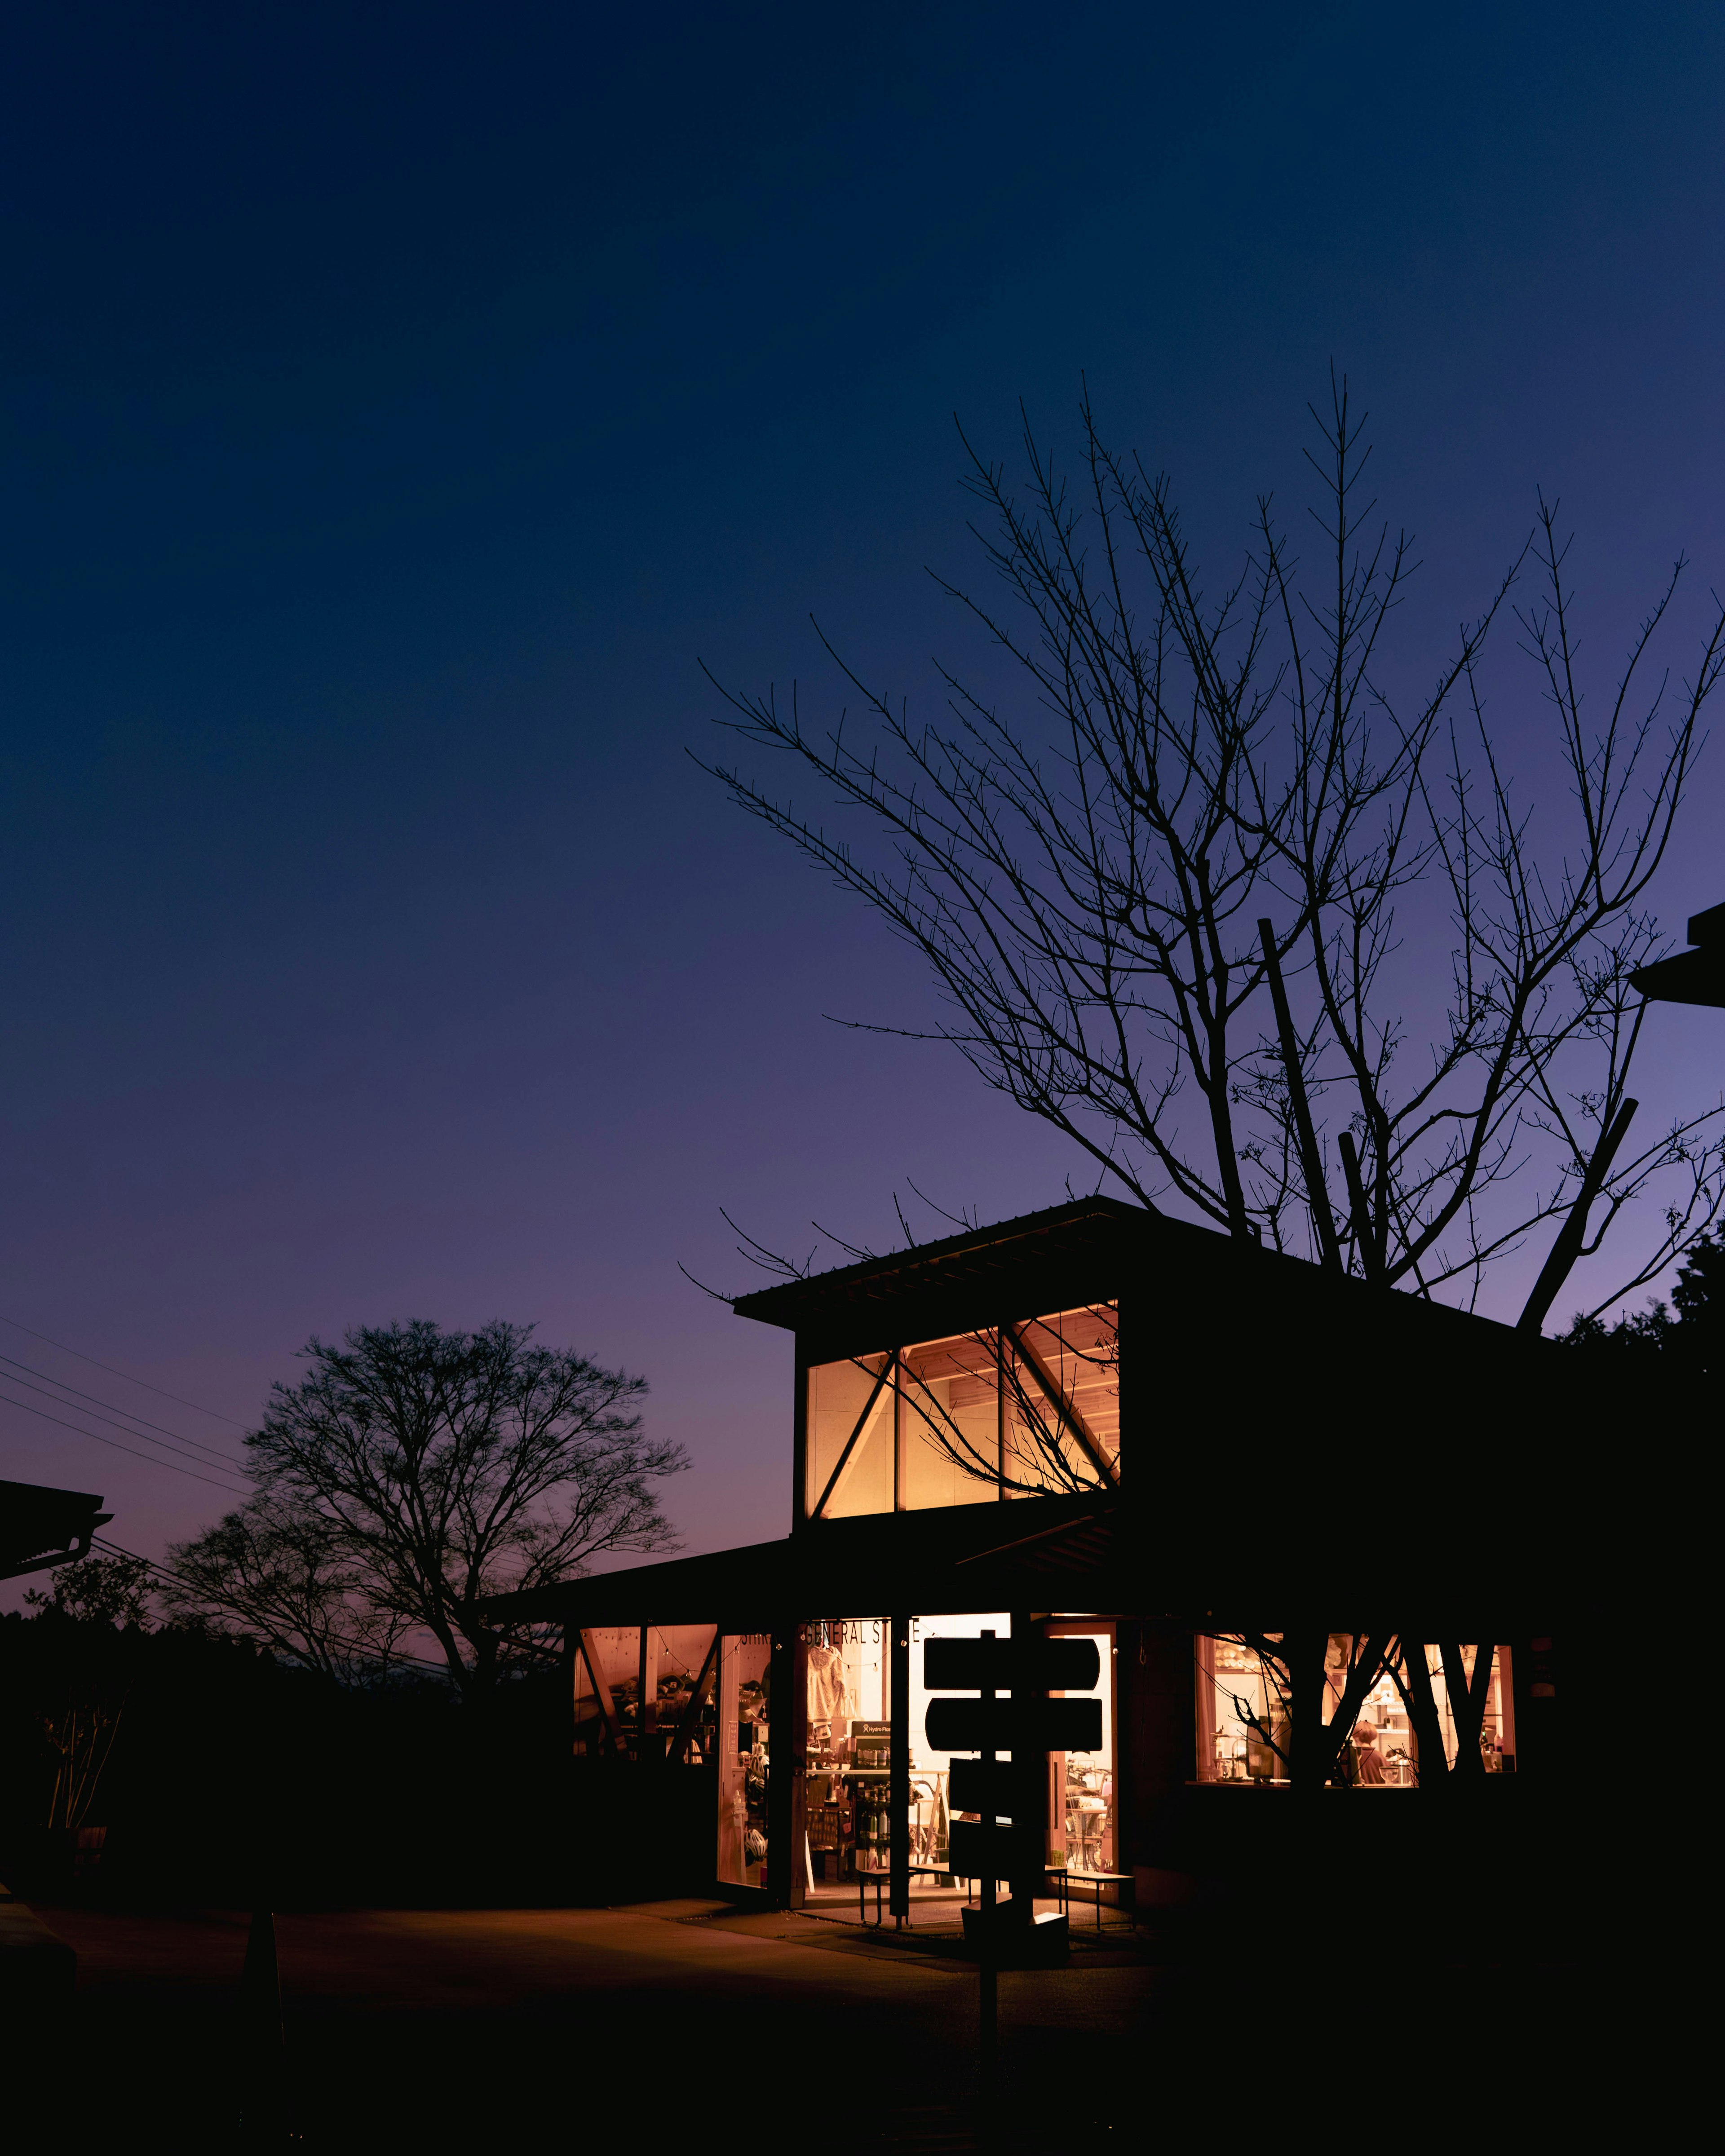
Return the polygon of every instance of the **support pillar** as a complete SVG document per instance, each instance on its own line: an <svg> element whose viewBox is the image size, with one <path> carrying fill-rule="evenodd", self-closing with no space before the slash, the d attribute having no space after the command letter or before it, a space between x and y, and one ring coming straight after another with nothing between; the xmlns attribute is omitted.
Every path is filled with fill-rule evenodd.
<svg viewBox="0 0 1725 2156"><path fill-rule="evenodd" d="M772 1630L769 1687L767 1890L773 1903L779 1907L801 1907L806 1897L806 1856L807 1659L802 1625L782 1620Z"/></svg>
<svg viewBox="0 0 1725 2156"><path fill-rule="evenodd" d="M910 1654L911 1618L906 1614L890 1618L890 1683L891 1686L889 1896L891 1913L900 1928L908 1921L911 1851L909 1829L911 1729Z"/></svg>

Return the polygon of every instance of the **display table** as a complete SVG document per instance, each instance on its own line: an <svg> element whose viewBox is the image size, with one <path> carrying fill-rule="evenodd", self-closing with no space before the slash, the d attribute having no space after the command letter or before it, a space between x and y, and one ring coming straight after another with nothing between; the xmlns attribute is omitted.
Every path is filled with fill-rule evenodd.
<svg viewBox="0 0 1725 2156"><path fill-rule="evenodd" d="M866 1922L865 1888L871 1881L875 1884L876 1895L876 1927L882 1923L882 1887L891 1884L891 1873L889 1868L860 1870L855 1874L859 1887L860 1922ZM912 1878L922 1876L946 1879L951 1876L946 1866L913 1864L908 1867L908 1876Z"/></svg>
<svg viewBox="0 0 1725 2156"><path fill-rule="evenodd" d="M1096 1890L1093 1897L1096 1913L1096 1929L1101 1930L1101 1886L1115 1883L1125 1889L1135 1889L1135 1879L1132 1874L1071 1869L1063 1865L1050 1865L1046 1868L1048 1876L1054 1881L1062 1913L1069 1913L1070 1884L1074 1881L1093 1882ZM1134 1891L1133 1924L1136 1920Z"/></svg>

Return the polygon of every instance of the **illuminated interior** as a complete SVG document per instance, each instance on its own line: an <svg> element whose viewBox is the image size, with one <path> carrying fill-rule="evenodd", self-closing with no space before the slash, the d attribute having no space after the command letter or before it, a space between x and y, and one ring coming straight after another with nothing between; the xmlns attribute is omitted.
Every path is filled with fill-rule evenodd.
<svg viewBox="0 0 1725 2156"><path fill-rule="evenodd" d="M1286 1779L1287 1711L1275 1666L1240 1639L1199 1637L1194 1642L1198 1778L1200 1781L1278 1783ZM1419 1783L1419 1742L1395 1679L1386 1671L1366 1696L1348 1746L1346 1778L1356 1787L1414 1787ZM1493 1646L1489 1690L1479 1739L1484 1768L1491 1774L1512 1768L1515 1751L1508 1645ZM1428 1644L1424 1650L1445 1749L1446 1768L1454 1765L1458 1735L1439 1647ZM1329 1722L1342 1695L1352 1642L1350 1635L1332 1635L1327 1660L1324 1720ZM1464 1667L1471 1683L1479 1650L1469 1645L1461 1648Z"/></svg>
<svg viewBox="0 0 1725 2156"><path fill-rule="evenodd" d="M857 1881L889 1873L896 1825L890 1808L890 1747L899 1702L893 1701L888 1672L888 1619L867 1617L816 1621L803 1627L808 1676L808 1749L805 1766L807 1899L856 1907ZM948 1862L952 1754L930 1747L925 1734L930 1695L923 1683L923 1647L929 1639L1010 1635L1010 1617L995 1613L912 1618L911 1621L908 1803L903 1824L916 1899L968 1898L976 1883L952 1873ZM1103 1741L1096 1753L1050 1756L1049 1861L1081 1873L1113 1871L1116 1841L1111 1624L1086 1618L1050 1625L1051 1635L1094 1638L1100 1650Z"/></svg>
<svg viewBox="0 0 1725 2156"><path fill-rule="evenodd" d="M815 1366L808 1372L805 1506L813 1520L975 1503L978 1499L1105 1488L1117 1477L1120 1422L1117 1307L1111 1304L1084 1307Z"/></svg>

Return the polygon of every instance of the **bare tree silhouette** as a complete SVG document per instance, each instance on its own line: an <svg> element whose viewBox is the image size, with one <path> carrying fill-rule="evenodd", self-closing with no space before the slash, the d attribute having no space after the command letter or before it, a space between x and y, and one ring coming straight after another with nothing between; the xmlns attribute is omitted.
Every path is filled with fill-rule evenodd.
<svg viewBox="0 0 1725 2156"><path fill-rule="evenodd" d="M183 1611L203 1609L339 1676L346 1656L387 1654L404 1632L429 1633L465 1697L484 1697L531 1643L524 1633L483 1614L486 1598L575 1575L601 1551L666 1552L677 1546L656 1486L687 1464L680 1446L646 1436L637 1407L645 1380L531 1342L530 1328L498 1322L468 1334L423 1322L352 1330L340 1346L313 1340L304 1352L310 1371L298 1384L276 1384L263 1424L244 1440L259 1497L171 1555L182 1584L163 1594Z"/></svg>
<svg viewBox="0 0 1725 2156"><path fill-rule="evenodd" d="M707 765L737 802L879 913L928 966L947 1014L931 1030L873 1026L955 1046L986 1083L1059 1130L1147 1208L1168 1205L1380 1283L1476 1304L1493 1264L1562 1224L1527 1322L1537 1328L1576 1258L1592 1255L1635 1199L1657 1199L1664 1228L1594 1302L1602 1309L1682 1255L1725 1197L1719 1106L1699 1106L1635 1153L1625 1150L1639 1007L1628 976L1666 945L1642 901L1666 848L1725 655L1725 613L1716 603L1692 672L1677 685L1653 658L1685 565L1675 565L1594 726L1587 718L1558 506L1541 499L1534 528L1419 698L1403 703L1388 688L1387 631L1415 566L1408 534L1392 535L1360 495L1368 451L1344 380L1334 380L1313 456L1324 551L1307 580L1265 496L1239 573L1208 598L1168 481L1107 448L1086 398L1081 487L1074 491L1025 424L1024 493L965 443L984 560L1005 595L998 607L939 579L1017 672L1025 694L1009 711L946 670L947 719L924 726L833 652L861 706L822 727L805 722L800 697L724 690L743 742L783 752L860 824L855 845L732 764ZM1539 842L1487 711L1481 670L1491 633L1508 613L1538 679L1548 752L1567 795L1566 828ZM1447 916L1445 1005L1418 1055L1402 1013L1409 895L1422 934Z"/></svg>

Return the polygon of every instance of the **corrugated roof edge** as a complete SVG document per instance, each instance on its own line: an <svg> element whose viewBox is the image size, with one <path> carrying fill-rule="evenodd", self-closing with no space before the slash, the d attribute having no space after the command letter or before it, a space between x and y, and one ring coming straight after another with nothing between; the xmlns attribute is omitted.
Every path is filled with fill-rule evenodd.
<svg viewBox="0 0 1725 2156"><path fill-rule="evenodd" d="M906 1285L919 1274L937 1276L943 1265L1014 1242L1059 1235L1061 1230L1091 1225L1142 1232L1168 1231L1209 1236L1211 1232L1130 1203L1098 1195L1010 1219L923 1245L771 1286L732 1300L734 1314L783 1327L795 1328L800 1312L813 1303L866 1291L871 1281Z"/></svg>
<svg viewBox="0 0 1725 2156"><path fill-rule="evenodd" d="M1142 1248L1179 1246L1182 1263L1245 1268L1251 1275L1296 1280L1307 1292L1340 1295L1357 1318L1370 1314L1377 1323L1435 1327L1454 1337L1494 1342L1501 1350L1527 1356L1560 1352L1551 1339L1522 1334L1504 1321L1399 1288L1388 1293L1355 1275L1335 1276L1309 1260L1237 1240L1213 1228L1099 1194L903 1250L781 1283L732 1300L733 1314L795 1332L810 1327L845 1307L884 1296L940 1287L964 1261L1043 1239L1051 1254L1101 1245L1111 1229L1137 1240Z"/></svg>

